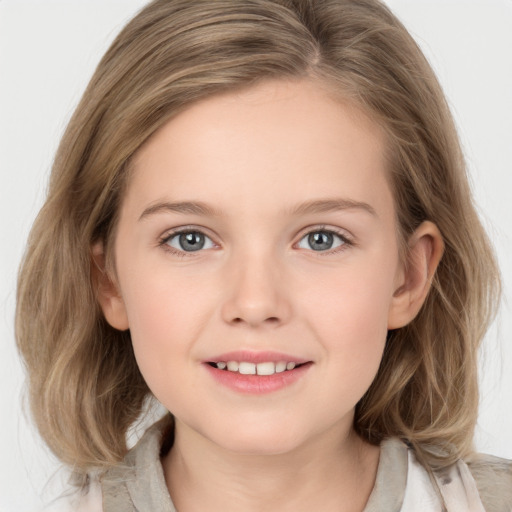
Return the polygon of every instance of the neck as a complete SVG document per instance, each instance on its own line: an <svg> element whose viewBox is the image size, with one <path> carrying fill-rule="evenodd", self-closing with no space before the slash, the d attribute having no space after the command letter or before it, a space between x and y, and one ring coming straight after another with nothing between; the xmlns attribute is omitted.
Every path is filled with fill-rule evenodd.
<svg viewBox="0 0 512 512"><path fill-rule="evenodd" d="M334 427L315 440L286 453L266 455L242 454L223 449L177 420L174 446L162 461L166 482L176 508L181 512L197 512L207 510L213 512L264 511L297 512L315 510L346 512L362 512L374 485L379 455L379 449L366 443L350 428L341 433L339 427Z"/></svg>

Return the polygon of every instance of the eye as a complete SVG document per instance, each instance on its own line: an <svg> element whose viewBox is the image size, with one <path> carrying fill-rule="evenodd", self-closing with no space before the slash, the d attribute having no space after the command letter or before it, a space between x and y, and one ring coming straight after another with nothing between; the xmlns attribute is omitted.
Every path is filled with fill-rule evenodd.
<svg viewBox="0 0 512 512"><path fill-rule="evenodd" d="M325 230L316 230L318 231L313 231L305 235L298 243L298 247L302 249L307 249L319 252L332 250L349 243L347 239L341 235L331 231Z"/></svg>
<svg viewBox="0 0 512 512"><path fill-rule="evenodd" d="M210 249L214 247L213 241L206 235L198 231L184 231L178 233L172 234L165 239L163 243L176 250L182 252L194 252L206 249Z"/></svg>

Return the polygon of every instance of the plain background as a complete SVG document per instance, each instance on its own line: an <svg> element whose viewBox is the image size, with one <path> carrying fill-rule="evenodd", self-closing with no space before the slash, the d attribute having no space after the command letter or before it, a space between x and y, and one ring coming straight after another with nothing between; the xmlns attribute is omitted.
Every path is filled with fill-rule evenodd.
<svg viewBox="0 0 512 512"><path fill-rule="evenodd" d="M0 214L1 232L0 272L0 512L20 512L37 510L59 491L63 478L58 465L41 443L22 408L23 390L23 371L14 347L13 326L16 273L30 225L42 202L53 155L67 121L99 59L121 27L146 1L140 0L0 0ZM482 357L482 403L477 435L478 450L512 458L512 287L512 0L387 0L419 42L439 76L455 115L468 161L475 195L483 219L495 244L504 277L505 299L499 319L487 337Z"/></svg>

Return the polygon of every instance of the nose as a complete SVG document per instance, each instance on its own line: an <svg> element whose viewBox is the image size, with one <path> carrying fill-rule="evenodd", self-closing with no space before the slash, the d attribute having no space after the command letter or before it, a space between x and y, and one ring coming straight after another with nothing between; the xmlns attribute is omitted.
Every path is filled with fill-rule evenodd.
<svg viewBox="0 0 512 512"><path fill-rule="evenodd" d="M286 279L282 268L275 259L268 255L254 255L250 257L246 256L230 263L230 268L227 273L228 284L226 287L227 291L222 306L222 316L224 321L232 325L240 324L252 327L269 326L278 326L287 322L291 314L291 305L288 299L288 289L286 285Z"/></svg>

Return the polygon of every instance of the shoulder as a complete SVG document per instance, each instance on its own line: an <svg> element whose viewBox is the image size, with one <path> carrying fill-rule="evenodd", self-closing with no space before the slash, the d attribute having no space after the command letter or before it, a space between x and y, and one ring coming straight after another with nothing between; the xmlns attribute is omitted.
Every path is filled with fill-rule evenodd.
<svg viewBox="0 0 512 512"><path fill-rule="evenodd" d="M172 416L168 414L151 426L132 449L128 452L123 461L103 474L100 479L103 496L103 502L104 512L127 512L141 510L152 510L176 512L166 484L160 459L166 450L167 444L172 443L174 422Z"/></svg>
<svg viewBox="0 0 512 512"><path fill-rule="evenodd" d="M95 481L90 484L86 490L82 491L76 491L65 495L56 500L46 507L42 512L103 512L101 487L99 482Z"/></svg>
<svg viewBox="0 0 512 512"><path fill-rule="evenodd" d="M455 464L440 470L428 469L417 459L415 450L394 438L381 443L381 458L377 475L376 488L383 473L386 477L383 485L385 498L388 494L404 497L400 505L393 503L394 507L382 508L382 495L375 506L369 507L369 511L393 510L410 511L442 511L441 495L449 510L500 512L512 512L512 461L485 455L475 455L465 461L460 460ZM401 476L396 484L392 484L388 476L395 473L396 468Z"/></svg>
<svg viewBox="0 0 512 512"><path fill-rule="evenodd" d="M512 461L488 455L476 454L466 461L466 463L476 483L482 501L487 512L512 512Z"/></svg>

